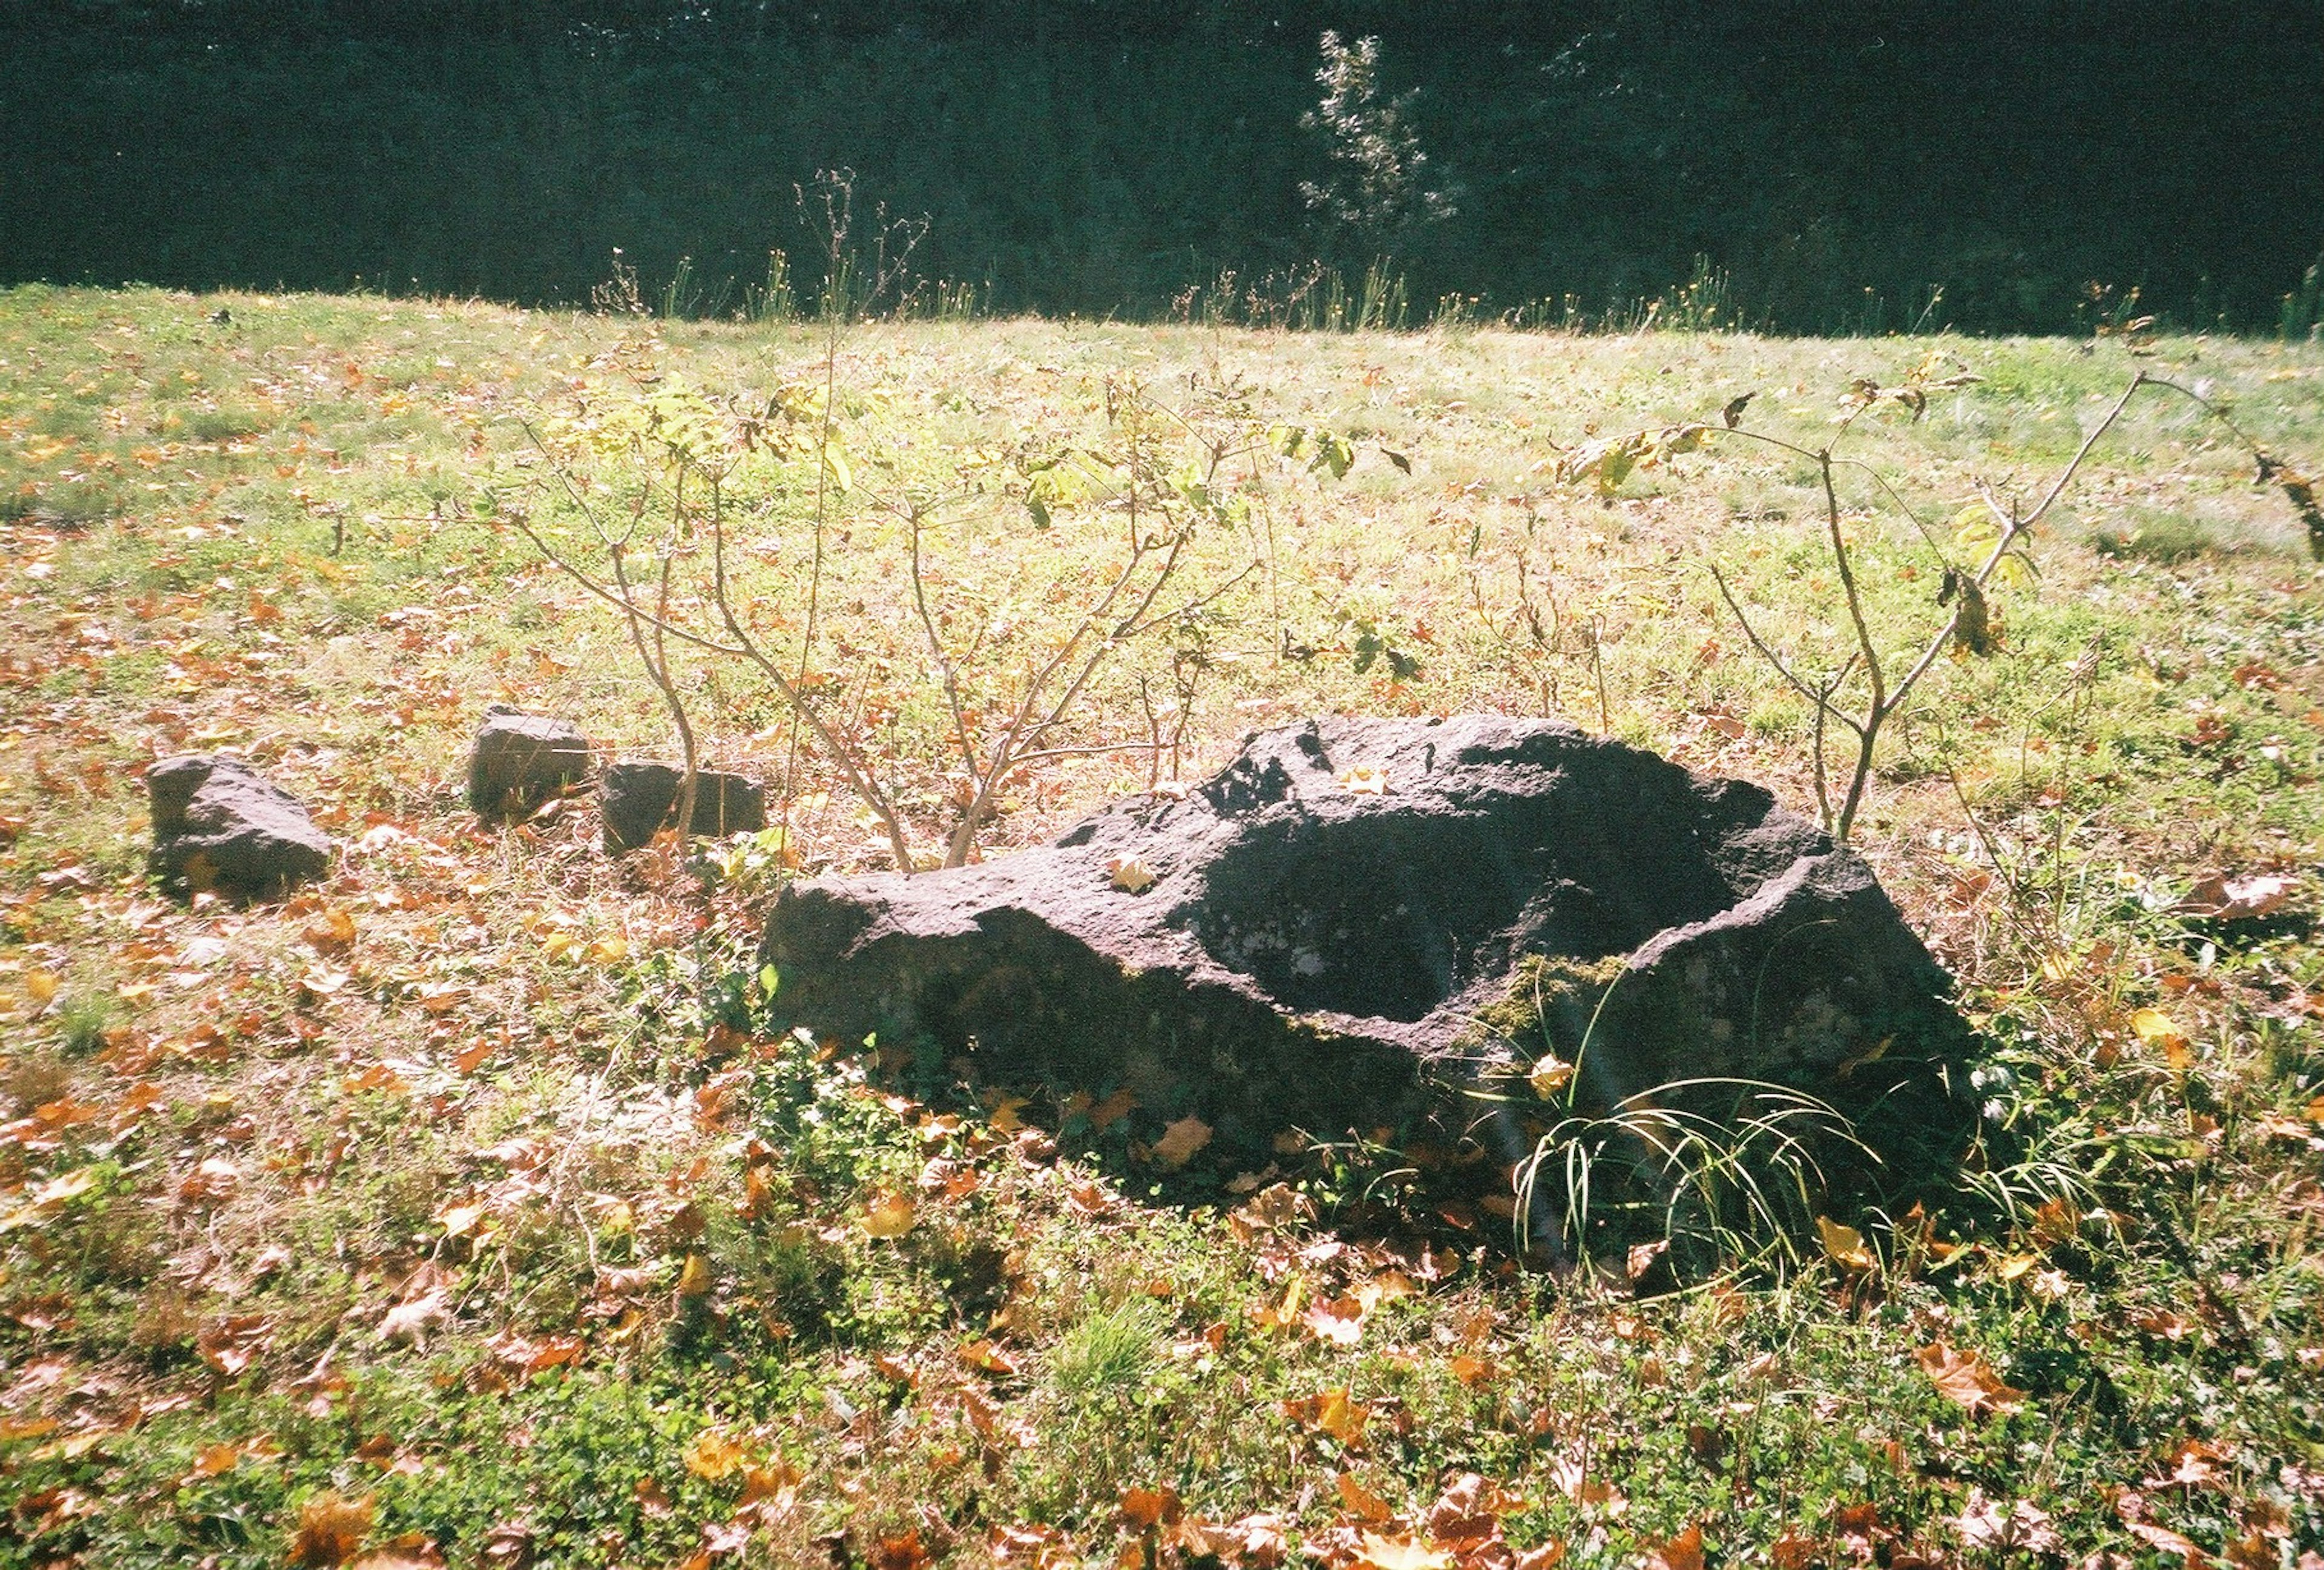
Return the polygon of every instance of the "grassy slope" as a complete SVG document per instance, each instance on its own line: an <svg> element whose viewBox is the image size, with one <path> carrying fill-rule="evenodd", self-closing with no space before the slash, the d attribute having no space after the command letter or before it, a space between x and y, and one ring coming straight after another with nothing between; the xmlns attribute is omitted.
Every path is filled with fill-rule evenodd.
<svg viewBox="0 0 2324 1570"><path fill-rule="evenodd" d="M2030 1553L2180 1555L2172 1532L2242 1565L2324 1546L2323 957L2305 918L2206 926L2171 912L2211 872L2289 871L2313 910L2324 772L2324 587L2280 498L2186 404L2136 404L2035 546L2039 585L2000 596L2008 647L1988 662L1947 664L1859 834L1890 885L1963 978L1993 1040L1994 1150L2027 1156L1941 1221L1937 1247L1877 1233L1883 1266L1819 1262L1784 1286L1637 1298L1496 1263L1495 1224L1436 1217L1426 1251L1361 1193L1372 1173L1348 1146L1284 1158L1290 1194L1143 1159L1149 1113L1100 1130L1039 1099L1019 1108L905 1053L850 1054L704 1030L704 992L741 969L764 879L742 873L707 930L656 854L615 864L586 811L503 833L475 827L459 801L465 740L486 700L548 709L632 753L668 747L617 629L520 540L473 520L482 495L558 515L513 418L630 400L678 378L716 394L820 378L808 330L632 323L385 300L20 291L0 297L0 1562L274 1564L369 1548L457 1564L1109 1558L1135 1538L1123 1489L1175 1489L1163 1556L1265 1560L1265 1513L1322 1555L1366 1530L1461 1552L1451 1516L1484 1514L1519 1548L1624 1563L1697 1525L1725 1563L1983 1557L2013 1531ZM941 594L1002 678L1112 538L1086 502L1038 534L1009 495L1016 453L1105 448L1107 378L1141 383L1200 429L1322 423L1357 438L1343 482L1262 465L1250 528L1211 531L1193 575L1208 582L1256 559L1203 634L1213 670L1194 698L1196 776L1242 728L1323 709L1550 708L1805 801L1804 713L1748 653L1702 570L1725 563L1789 648L1831 647L1829 571L1798 467L1733 444L1635 481L1609 505L1560 489L1558 447L1760 395L1754 416L1794 437L1822 429L1838 390L1861 374L1892 379L1932 346L1652 337L1291 337L1039 324L861 328L840 344L838 424L862 489L839 508L819 660L857 682L857 702L932 845L948 783L914 629L896 600L897 527L866 494L981 494L931 548ZM288 906L185 910L142 883L138 768L180 749L229 747L261 761L348 847L331 882ZM1858 454L1940 522L1985 482L2031 490L2126 378L2129 361L2059 342L1948 343L1984 380ZM2324 455L2324 358L2272 345L2172 341L2155 362L2235 400L2238 420L2287 455ZM1933 623L1927 550L1892 512L1853 523L1884 628L1898 648ZM796 635L808 527L799 473L775 472L747 499L764 544L752 592ZM779 773L788 753L767 697L730 672L689 672L719 758ZM1028 782L991 838L1030 839L1147 774L1118 753ZM802 811L795 848L808 867L871 864L880 853L844 793ZM1971 1353L2024 1395L1982 1411L1948 1399L1922 1365L1937 1344ZM1141 643L1102 691L1105 734L1140 734L1133 678L1167 685L1173 647ZM1422 673L1393 682L1351 651L1368 630ZM1523 626L1517 583L1559 623L1545 647ZM1507 1494L1431 1510L1463 1472ZM2186 1045L2133 1028L2132 1010L2166 1011Z"/></svg>

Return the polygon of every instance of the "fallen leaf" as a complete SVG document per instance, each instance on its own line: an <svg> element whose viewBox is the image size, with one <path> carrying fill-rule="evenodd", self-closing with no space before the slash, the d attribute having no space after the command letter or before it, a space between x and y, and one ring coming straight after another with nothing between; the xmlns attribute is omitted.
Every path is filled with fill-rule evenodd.
<svg viewBox="0 0 2324 1570"><path fill-rule="evenodd" d="M1818 1215L1817 1224L1827 1257L1835 1263L1851 1270L1868 1271L1876 1269L1877 1261L1869 1251L1860 1231L1835 1222L1829 1217Z"/></svg>
<svg viewBox="0 0 2324 1570"><path fill-rule="evenodd" d="M2167 1066L2173 1070L2183 1070L2192 1064L2192 1052L2190 1043L2168 1015L2154 1008L2141 1008L2132 1014L2130 1023L2134 1032L2144 1045L2163 1050Z"/></svg>
<svg viewBox="0 0 2324 1570"><path fill-rule="evenodd" d="M1390 1538L1366 1531L1360 1535L1359 1550L1351 1563L1366 1570L1448 1570L1453 1562L1451 1555L1405 1537Z"/></svg>
<svg viewBox="0 0 2324 1570"><path fill-rule="evenodd" d="M2190 894L2175 907L2180 913L2224 922L2264 919L2284 909L2297 885L2295 878L2281 874L2256 874L2235 879L2215 872L2199 879Z"/></svg>
<svg viewBox="0 0 2324 1570"><path fill-rule="evenodd" d="M1346 1388L1333 1388L1311 1396L1284 1402L1280 1408L1285 1416L1302 1426L1333 1437L1351 1448L1360 1445L1370 1412L1369 1405L1352 1400Z"/></svg>
<svg viewBox="0 0 2324 1570"><path fill-rule="evenodd" d="M1560 1058L1554 1052L1544 1055L1533 1067L1528 1076L1528 1082L1537 1097L1543 1100L1552 1100L1571 1083L1575 1071L1573 1065Z"/></svg>
<svg viewBox="0 0 2324 1570"><path fill-rule="evenodd" d="M1169 1124L1162 1136L1153 1146L1153 1155L1165 1166L1175 1169L1183 1167L1198 1152L1209 1143L1213 1136L1212 1127L1199 1118L1191 1114Z"/></svg>
<svg viewBox="0 0 2324 1570"><path fill-rule="evenodd" d="M1337 1475L1336 1486L1343 1505L1349 1513L1365 1524L1382 1525L1391 1519L1394 1512L1384 1499L1366 1488L1352 1473L1342 1473Z"/></svg>
<svg viewBox="0 0 2324 1570"><path fill-rule="evenodd" d="M1644 1563L1645 1570L1703 1570L1705 1561L1701 1526L1697 1522L1674 1538L1648 1545Z"/></svg>
<svg viewBox="0 0 2324 1570"><path fill-rule="evenodd" d="M2019 1550L2040 1554L2063 1553L2065 1545L2051 1525L2049 1514L2027 1501L1989 1501L1974 1486L1963 1511L1954 1523L1968 1547L1997 1551Z"/></svg>
<svg viewBox="0 0 2324 1570"><path fill-rule="evenodd" d="M712 1482L723 1480L742 1468L747 1452L742 1442L723 1427L710 1427L700 1431L685 1445L682 1455L686 1468L696 1476Z"/></svg>
<svg viewBox="0 0 2324 1570"><path fill-rule="evenodd" d="M1138 857L1114 858L1107 866L1112 888L1134 895L1142 893L1154 886L1157 881L1155 874Z"/></svg>
<svg viewBox="0 0 2324 1570"><path fill-rule="evenodd" d="M1919 1350L1916 1359L1940 1391L1975 1417L1984 1412L2006 1413L2018 1409L2026 1399L2026 1392L2007 1386L1987 1366L1974 1351L1960 1352L1940 1341Z"/></svg>
<svg viewBox="0 0 2324 1570"><path fill-rule="evenodd" d="M909 1196L901 1193L890 1193L873 1201L867 1208L859 1224L868 1236L877 1239L890 1239L899 1237L909 1232L915 1224L916 1209Z"/></svg>
<svg viewBox="0 0 2324 1570"><path fill-rule="evenodd" d="M288 1555L291 1562L299 1566L319 1567L337 1566L355 1558L374 1524L374 1508L370 1496L348 1496L328 1490L308 1500L300 1510L299 1525Z"/></svg>
<svg viewBox="0 0 2324 1570"><path fill-rule="evenodd" d="M1384 771L1375 766L1360 765L1343 771L1338 777L1339 783L1349 794L1384 795L1389 790L1388 778Z"/></svg>

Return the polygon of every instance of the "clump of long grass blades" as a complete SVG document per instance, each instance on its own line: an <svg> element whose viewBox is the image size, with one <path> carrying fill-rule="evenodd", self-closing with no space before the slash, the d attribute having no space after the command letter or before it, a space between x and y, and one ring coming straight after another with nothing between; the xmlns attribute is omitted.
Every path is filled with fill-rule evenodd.
<svg viewBox="0 0 2324 1570"><path fill-rule="evenodd" d="M1572 1110L1539 1137L1515 1173L1514 1242L1520 1253L1546 1253L1554 1260L1586 1261L1597 1238L1668 1242L1673 1269L1683 1279L1716 1272L1788 1271L1802 1263L1801 1240L1811 1233L1821 1196L1829 1187L1819 1152L1844 1151L1877 1165L1880 1158L1857 1136L1852 1121L1821 1099L1794 1088L1750 1079L1705 1077L1670 1082L1625 1098L1601 1113ZM1556 1237L1540 1236L1543 1218L1554 1217Z"/></svg>

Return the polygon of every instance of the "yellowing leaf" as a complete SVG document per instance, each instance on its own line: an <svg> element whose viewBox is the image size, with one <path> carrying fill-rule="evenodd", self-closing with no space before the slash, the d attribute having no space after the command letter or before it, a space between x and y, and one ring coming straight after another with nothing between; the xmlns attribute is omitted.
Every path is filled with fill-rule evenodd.
<svg viewBox="0 0 2324 1570"><path fill-rule="evenodd" d="M1115 859L1107 864L1112 887L1120 891L1134 894L1139 894L1153 887L1157 880L1155 875L1139 859L1133 856Z"/></svg>
<svg viewBox="0 0 2324 1570"><path fill-rule="evenodd" d="M713 1286L713 1276L706 1256L698 1252L687 1254L681 1270L677 1288L679 1297L692 1298L707 1295Z"/></svg>
<svg viewBox="0 0 2324 1570"><path fill-rule="evenodd" d="M1213 1128L1199 1118L1190 1114L1168 1125L1163 1136L1152 1148L1155 1158L1172 1169L1182 1167L1209 1143L1213 1136Z"/></svg>
<svg viewBox="0 0 2324 1570"><path fill-rule="evenodd" d="M1574 1066L1560 1058L1554 1052L1543 1056L1533 1067L1528 1076L1528 1082L1538 1098L1551 1101L1570 1084L1575 1072Z"/></svg>
<svg viewBox="0 0 2324 1570"><path fill-rule="evenodd" d="M868 1206L860 1224L866 1235L877 1239L890 1239L901 1236L911 1230L916 1219L915 1206L909 1197L900 1193L890 1193L879 1197Z"/></svg>
<svg viewBox="0 0 2324 1570"><path fill-rule="evenodd" d="M615 965L628 957L631 947L627 939L619 936L611 936L595 939L586 947L586 957L592 963L603 965Z"/></svg>
<svg viewBox="0 0 2324 1570"><path fill-rule="evenodd" d="M60 978L54 974L44 969L34 969L24 975L24 987L26 993L35 1004L44 1006L53 1001L60 989Z"/></svg>
<svg viewBox="0 0 2324 1570"><path fill-rule="evenodd" d="M742 1469L745 1459L745 1446L738 1438L721 1427L713 1427L699 1431L683 1450L683 1459L687 1471L706 1481L718 1482Z"/></svg>
<svg viewBox="0 0 2324 1570"><path fill-rule="evenodd" d="M2183 1070L2192 1064L2192 1051L2188 1039L2167 1015L2153 1008L2143 1008L2135 1011L2130 1021L2133 1030L2143 1043L2163 1052L2167 1066L2174 1070Z"/></svg>
<svg viewBox="0 0 2324 1570"><path fill-rule="evenodd" d="M1283 1415L1312 1430L1326 1434L1351 1448L1360 1444L1370 1412L1369 1405L1352 1400L1346 1388L1333 1388L1308 1397L1282 1403Z"/></svg>
<svg viewBox="0 0 2324 1570"><path fill-rule="evenodd" d="M1834 1222L1829 1217L1818 1215L1817 1224L1827 1257L1844 1268L1856 1270L1872 1270L1877 1262L1869 1251L1862 1235L1857 1229Z"/></svg>

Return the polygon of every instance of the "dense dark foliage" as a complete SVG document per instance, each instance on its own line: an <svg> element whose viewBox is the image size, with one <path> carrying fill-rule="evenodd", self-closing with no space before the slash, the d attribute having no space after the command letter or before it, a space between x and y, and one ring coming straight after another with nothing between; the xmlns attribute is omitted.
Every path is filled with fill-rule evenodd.
<svg viewBox="0 0 2324 1570"><path fill-rule="evenodd" d="M0 6L0 278L416 289L536 300L584 300L622 246L651 288L692 255L703 309L719 303L718 279L759 280L769 248L807 249L792 189L820 166L853 166L866 194L933 220L919 271L985 286L998 307L1157 315L1191 282L1364 258L1314 221L1299 194L1322 156L1298 119L1314 104L1319 34L1379 35L1386 90L1418 89L1409 117L1459 208L1399 254L1419 311L1446 291L1482 296L1491 309L1572 294L1589 310L1674 285L1707 256L1748 321L1838 331L1908 325L1941 284L1935 319L1974 329L2060 328L2089 313L2085 286L2108 283L2187 325L2272 328L2324 238L2324 5L1973 0L1941 6L1658 2L1225 5L1224 0L892 0L825 8L748 0L84 0Z"/></svg>

